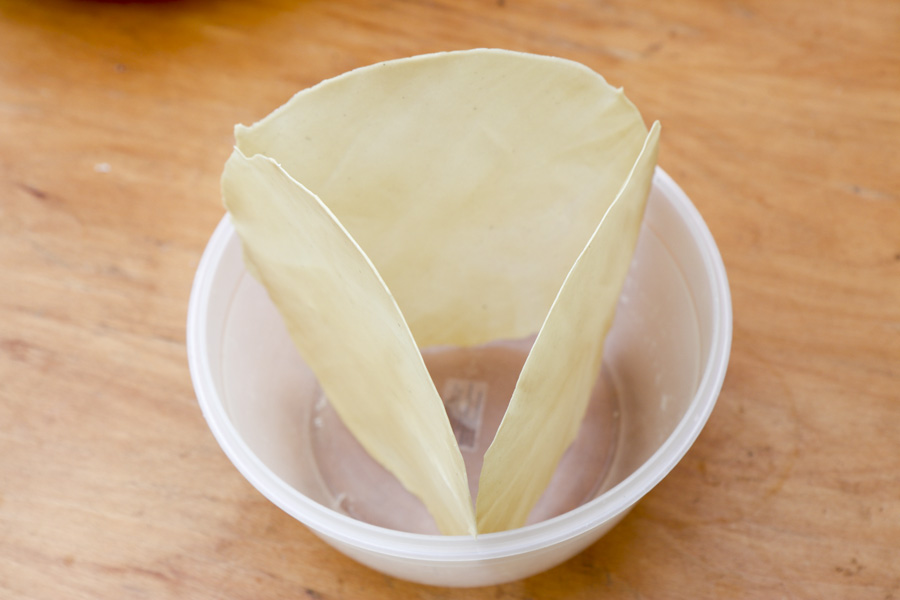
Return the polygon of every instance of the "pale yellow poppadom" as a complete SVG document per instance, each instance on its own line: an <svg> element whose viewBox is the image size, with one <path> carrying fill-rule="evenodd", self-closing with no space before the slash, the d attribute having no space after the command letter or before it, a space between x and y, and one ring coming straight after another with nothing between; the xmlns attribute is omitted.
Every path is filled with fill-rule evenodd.
<svg viewBox="0 0 900 600"><path fill-rule="evenodd" d="M658 124L648 133L637 110L622 94L586 67L566 60L497 50L478 50L421 56L362 68L303 91L258 124L236 129L237 144L223 175L223 197L243 246L247 267L264 285L282 315L290 334L341 418L367 451L425 503L443 533L452 535L503 530L522 525L578 428L600 363L603 342L631 258L656 160ZM441 401L417 348L432 345L469 345L530 335L540 330L495 440L486 454L475 518L461 455Z"/></svg>

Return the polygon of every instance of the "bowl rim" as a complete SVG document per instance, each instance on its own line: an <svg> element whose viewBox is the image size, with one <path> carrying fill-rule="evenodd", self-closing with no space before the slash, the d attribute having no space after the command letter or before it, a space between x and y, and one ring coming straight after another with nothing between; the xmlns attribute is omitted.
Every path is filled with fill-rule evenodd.
<svg viewBox="0 0 900 600"><path fill-rule="evenodd" d="M558 516L513 530L469 536L449 536L403 532L365 523L331 509L307 497L280 478L260 460L244 441L230 420L216 391L206 350L207 326L204 309L209 302L216 273L226 248L236 234L227 214L222 218L208 242L197 268L189 300L186 337L187 353L192 382L203 414L220 447L243 476L270 501L319 535L344 545L387 556L444 563L503 558L548 548L585 534L624 513L662 480L683 457L694 442L711 414L723 384L731 349L733 318L729 285L723 261L712 235L698 211L684 192L662 168L657 166L653 181L687 226L701 256L713 299L711 335L713 342L695 394L681 420L663 444L637 469L617 485L587 503Z"/></svg>

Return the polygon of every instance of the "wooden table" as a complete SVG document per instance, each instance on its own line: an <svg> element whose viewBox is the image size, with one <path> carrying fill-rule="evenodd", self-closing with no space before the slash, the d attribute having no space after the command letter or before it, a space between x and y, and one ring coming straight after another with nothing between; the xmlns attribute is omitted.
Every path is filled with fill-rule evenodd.
<svg viewBox="0 0 900 600"><path fill-rule="evenodd" d="M0 598L254 598L843 598L900 599L900 5L896 1L546 2L520 0L398 1L189 0L135 3L76 0L0 0ZM184 344L187 301L197 261L222 211L217 182L232 143L232 124L254 122L305 86L355 67L407 55L488 45L562 56L583 62L625 88L647 119L664 123L660 163L692 197L717 240L730 276L735 319L732 359L718 406L694 447L676 469L610 534L570 562L527 580L481 590L443 590L391 579L346 559L263 498L224 457L200 414L190 382Z"/></svg>

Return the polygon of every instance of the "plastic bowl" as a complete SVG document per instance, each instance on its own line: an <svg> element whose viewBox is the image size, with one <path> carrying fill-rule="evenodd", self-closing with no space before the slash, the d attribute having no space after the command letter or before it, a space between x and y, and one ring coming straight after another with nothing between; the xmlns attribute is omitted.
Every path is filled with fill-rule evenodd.
<svg viewBox="0 0 900 600"><path fill-rule="evenodd" d="M605 348L604 371L608 393L599 393L605 410L593 412L573 446L541 502L550 507L521 529L470 537L432 535L414 518L416 508L382 477L378 486L367 480L369 466L350 445L335 446L351 458L323 461L323 436L342 437L339 422L323 427L323 402L315 378L291 344L281 320L261 286L245 272L239 241L226 215L218 226L200 261L191 294L187 327L188 358L195 390L204 415L219 444L238 470L266 497L341 552L381 572L411 581L440 586L483 586L519 579L553 567L589 546L612 527L679 462L699 434L713 408L724 379L730 350L732 327L730 294L724 266L711 234L688 198L665 172L657 168L635 256ZM343 462L363 469L343 478L363 490L355 508L347 506L345 494L332 488ZM572 489L565 487L566 481L583 478L596 483L572 505ZM602 437L584 429L599 424L606 428ZM601 451L583 449L588 443L603 443Z"/></svg>

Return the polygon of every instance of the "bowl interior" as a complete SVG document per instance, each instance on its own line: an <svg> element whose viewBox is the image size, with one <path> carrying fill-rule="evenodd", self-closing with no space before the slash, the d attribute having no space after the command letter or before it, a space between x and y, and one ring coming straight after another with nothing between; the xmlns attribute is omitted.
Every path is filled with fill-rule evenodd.
<svg viewBox="0 0 900 600"><path fill-rule="evenodd" d="M531 517L531 522L543 521L590 502L634 475L674 433L693 403L708 403L701 412L704 421L716 398L698 397L698 388L722 351L721 300L711 279L708 252L683 204L688 201L666 175L656 174L635 256L606 345L603 366L582 430ZM318 505L367 523L414 533L436 532L423 506L367 456L330 411L313 375L292 344L278 314L262 287L243 268L240 243L225 217L204 259L209 291L197 312L204 331L198 344L211 388L201 401L209 420L211 411L231 427L214 429L221 443L224 436L236 435L262 465L286 485ZM502 341L477 349L426 349L426 362L443 397L468 393L472 398L487 394L482 420L468 451L460 438L474 490L482 456L498 423L531 340ZM645 471L641 474L655 482L665 474ZM672 450L683 455L693 438ZM473 368L479 364L488 366L473 377ZM304 511L304 505L287 510L295 515Z"/></svg>

